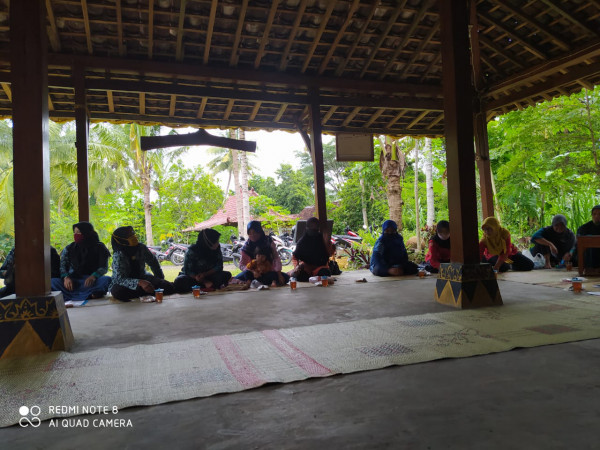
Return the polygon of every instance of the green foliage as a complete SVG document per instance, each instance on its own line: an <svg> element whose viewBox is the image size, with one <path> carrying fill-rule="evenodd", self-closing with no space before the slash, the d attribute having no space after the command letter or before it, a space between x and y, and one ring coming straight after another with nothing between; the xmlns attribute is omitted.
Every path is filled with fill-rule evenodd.
<svg viewBox="0 0 600 450"><path fill-rule="evenodd" d="M359 244L342 250L343 255L348 257L348 267L351 269L361 269L370 267L370 262L372 249L369 245L365 244Z"/></svg>

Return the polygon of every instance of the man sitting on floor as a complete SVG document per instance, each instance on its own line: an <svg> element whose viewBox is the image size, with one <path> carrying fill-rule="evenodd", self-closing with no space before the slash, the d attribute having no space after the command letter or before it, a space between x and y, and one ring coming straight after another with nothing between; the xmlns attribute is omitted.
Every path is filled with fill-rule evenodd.
<svg viewBox="0 0 600 450"><path fill-rule="evenodd" d="M597 205L592 208L592 220L579 227L577 231L577 236L600 236L600 205ZM595 275L600 274L600 248L590 248L585 251L584 260L585 273L588 275Z"/></svg>

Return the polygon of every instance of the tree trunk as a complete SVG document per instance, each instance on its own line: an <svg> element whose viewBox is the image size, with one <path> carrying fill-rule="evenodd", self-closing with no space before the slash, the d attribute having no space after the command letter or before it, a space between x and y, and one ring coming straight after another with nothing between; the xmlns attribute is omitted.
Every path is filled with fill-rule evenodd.
<svg viewBox="0 0 600 450"><path fill-rule="evenodd" d="M366 204L365 195L365 191L364 180L363 178L359 176L359 180L361 188L361 204L362 208L363 224L363 229L366 230L368 229L368 221Z"/></svg>
<svg viewBox="0 0 600 450"><path fill-rule="evenodd" d="M421 252L421 242L419 202L419 191L418 187L419 169L419 142L415 147L415 154L414 177L414 187L415 209L415 224L416 228L417 248L416 247L417 252Z"/></svg>
<svg viewBox="0 0 600 450"><path fill-rule="evenodd" d="M588 121L588 125L590 133L591 145L591 149L594 160L595 167L597 175L600 176L600 166L597 153L596 146L596 141L594 131L594 127L591 115L591 109L590 104L589 91L585 88L586 95L584 96L585 102L585 107Z"/></svg>
<svg viewBox="0 0 600 450"><path fill-rule="evenodd" d="M387 182L386 192L389 210L389 217L397 223L399 230L402 230L402 208L403 204L402 197L402 187L401 180L403 179L406 162L405 155L396 148L395 155L392 147L393 141L386 136L384 146L381 152L379 164L382 175ZM391 148L385 148L388 144Z"/></svg>
<svg viewBox="0 0 600 450"><path fill-rule="evenodd" d="M247 153L244 151L240 151L240 159L241 165L240 169L241 173L241 185L242 199L243 221L243 229L245 233L244 235L246 236L247 225L250 220L249 194L248 191L248 164ZM242 129L238 129L238 140L245 140L245 131Z"/></svg>
<svg viewBox="0 0 600 450"><path fill-rule="evenodd" d="M423 153L425 157L425 165L426 185L427 217L426 225L429 227L433 226L435 222L435 207L434 200L433 177L433 153L430 138L425 138L424 143Z"/></svg>
<svg viewBox="0 0 600 450"><path fill-rule="evenodd" d="M386 192L388 201L390 219L396 222L398 226L398 230L401 231L402 229L402 208L403 204L402 199L402 188L399 176L390 176L387 180L387 188Z"/></svg>
<svg viewBox="0 0 600 450"><path fill-rule="evenodd" d="M151 212L152 206L150 200L150 193L151 189L150 182L150 176L149 169L144 163L144 173L142 175L143 203L145 220L146 240L148 246L154 245L153 239L152 224L152 217Z"/></svg>
<svg viewBox="0 0 600 450"><path fill-rule="evenodd" d="M233 169L236 203L236 210L238 230L238 236L240 237L245 236L246 230L244 229L243 218L242 195L241 195L239 159L237 150L232 149L232 165ZM229 130L229 137L234 138L236 137L233 130Z"/></svg>

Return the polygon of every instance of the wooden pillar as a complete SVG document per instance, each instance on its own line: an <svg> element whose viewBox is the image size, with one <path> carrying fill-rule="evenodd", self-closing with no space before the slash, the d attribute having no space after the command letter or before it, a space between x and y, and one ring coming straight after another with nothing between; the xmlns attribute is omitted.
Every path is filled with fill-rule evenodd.
<svg viewBox="0 0 600 450"><path fill-rule="evenodd" d="M321 133L320 103L318 90L312 89L309 95L310 97L309 114L311 154L313 162L315 193L315 210L319 219L321 231L327 230L327 222L326 199L322 142Z"/></svg>
<svg viewBox="0 0 600 450"><path fill-rule="evenodd" d="M17 296L44 295L50 292L49 193L48 107L46 25L45 0L33 0L28 2L14 1L10 3L11 76L13 121L13 146L16 287Z"/></svg>
<svg viewBox="0 0 600 450"><path fill-rule="evenodd" d="M78 199L79 221L89 221L89 194L88 171L88 152L89 130L89 116L87 106L85 83L85 75L84 68L80 66L73 66L73 80L75 88L75 110L76 132L77 166L78 194Z"/></svg>
<svg viewBox="0 0 600 450"><path fill-rule="evenodd" d="M15 220L15 293L0 300L0 359L16 357L59 350L68 350L73 342L73 336L61 292L50 292L50 262L48 109L46 23L46 0L10 1L10 49L13 125L14 214Z"/></svg>
<svg viewBox="0 0 600 450"><path fill-rule="evenodd" d="M486 117L484 112L478 111L475 115L475 145L477 158L476 158L479 175L480 185L480 191L482 206L482 213L484 218L494 216L494 210L492 182L492 175L489 154L489 148Z"/></svg>
<svg viewBox="0 0 600 450"><path fill-rule="evenodd" d="M447 157L449 218L451 225L451 263L442 265L436 285L435 297L438 302L462 308L468 308L493 305L502 303L494 274L489 264L479 264L477 205L475 175L475 159L473 143L473 94L469 39L469 17L468 0L439 0L440 12L445 130Z"/></svg>

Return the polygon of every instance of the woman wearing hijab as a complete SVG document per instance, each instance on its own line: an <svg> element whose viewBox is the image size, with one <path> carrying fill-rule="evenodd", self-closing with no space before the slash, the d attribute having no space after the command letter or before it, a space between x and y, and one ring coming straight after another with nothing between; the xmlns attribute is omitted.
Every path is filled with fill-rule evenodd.
<svg viewBox="0 0 600 450"><path fill-rule="evenodd" d="M485 234L479 244L481 263L489 263L493 265L494 270L501 272L507 272L511 266L513 271L529 271L533 269L534 265L533 261L521 254L511 241L510 232L506 229L502 227L497 219L493 217L489 217L484 220L481 228Z"/></svg>
<svg viewBox="0 0 600 450"><path fill-rule="evenodd" d="M292 262L295 268L289 274L297 279L297 281L308 281L311 276L332 276L328 264L329 259L333 254L335 250L330 242L319 230L319 220L313 216L307 220L305 233L298 242L296 248L293 253Z"/></svg>
<svg viewBox="0 0 600 450"><path fill-rule="evenodd" d="M4 278L4 287L0 289L0 298L13 294L15 294L15 248L13 247L9 252L0 269L0 278ZM61 265L60 257L55 248L51 246L50 248L51 270L51 278L60 278L60 263Z"/></svg>
<svg viewBox="0 0 600 450"><path fill-rule="evenodd" d="M178 276L174 281L175 291L179 293L191 292L194 285L199 285L202 289L207 290L218 289L222 286L226 286L231 278L231 273L227 271L223 271L223 258L219 241L220 233L210 228L199 231L196 244L190 246L186 254L182 269Z"/></svg>
<svg viewBox="0 0 600 450"><path fill-rule="evenodd" d="M554 265L564 262L570 261L572 257L571 251L575 245L576 239L574 234L571 230L567 228L567 220L564 215L558 214L553 217L551 226L545 227L540 229L531 237L531 243L535 245L531 250L532 255L542 254L545 259L545 268L549 269Z"/></svg>
<svg viewBox="0 0 600 450"><path fill-rule="evenodd" d="M60 277L51 279L52 290L62 292L65 301L74 300L84 300L104 297L111 282L111 277L105 276L108 270L108 261L110 253L104 243L100 242L98 235L91 223L87 222L80 222L73 225L74 241L63 249L60 259Z"/></svg>
<svg viewBox="0 0 600 450"><path fill-rule="evenodd" d="M376 242L372 253L370 267L371 272L377 276L395 276L416 274L418 271L418 266L409 260L402 236L397 231L397 225L395 221L391 220L386 220L382 226L382 234Z"/></svg>
<svg viewBox="0 0 600 450"><path fill-rule="evenodd" d="M258 253L258 248L270 248L272 253L272 270L277 273L277 284L282 285L286 284L288 279L287 274L282 274L282 265L275 242L268 236L267 237L262 227L260 221L250 221L247 226L248 239L241 250L241 257L239 266L242 271L245 271L250 263L255 260Z"/></svg>
<svg viewBox="0 0 600 450"><path fill-rule="evenodd" d="M157 259L144 244L140 244L132 226L124 226L116 229L112 234L111 243L113 250L113 259L112 268L113 274L110 289L113 297L122 301L129 301L133 298L154 294L156 288L164 289L164 295L169 295L175 292L173 284L165 280L163 272ZM149 265L154 275L145 272L145 264Z"/></svg>
<svg viewBox="0 0 600 450"><path fill-rule="evenodd" d="M429 248L425 260L427 264L424 269L432 273L438 273L441 263L450 263L450 227L449 222L445 220L440 220L436 226L436 234L433 238L429 240Z"/></svg>

